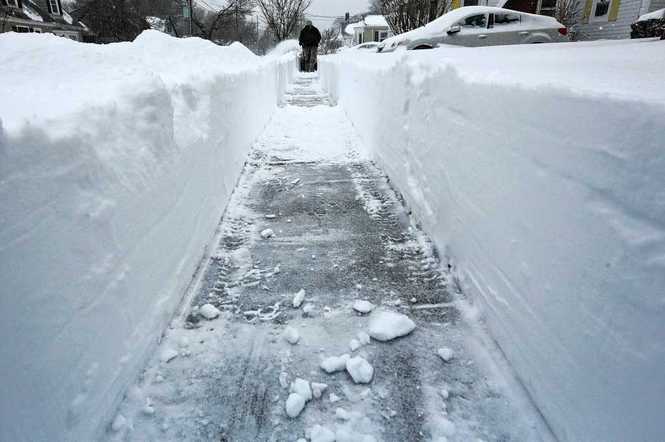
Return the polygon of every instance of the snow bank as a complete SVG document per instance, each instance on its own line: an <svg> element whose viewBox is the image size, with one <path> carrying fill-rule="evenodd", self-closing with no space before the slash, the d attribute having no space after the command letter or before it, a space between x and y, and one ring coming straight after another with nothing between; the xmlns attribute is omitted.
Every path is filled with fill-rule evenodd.
<svg viewBox="0 0 665 442"><path fill-rule="evenodd" d="M457 265L465 289L482 308L490 330L560 440L659 440L665 432L665 422L660 415L665 405L665 377L659 375L665 363L665 137L664 43L652 40L465 49L452 48L396 54L360 54L323 57L320 62L325 88L342 104L374 158L382 165L440 248Z"/></svg>
<svg viewBox="0 0 665 442"><path fill-rule="evenodd" d="M49 35L0 34L0 211L0 380L0 440L95 440L111 416L123 390L135 376L169 320L211 238L242 167L248 148L272 115L294 67L293 61L278 57L258 58L242 47L221 48L198 39L178 40L150 30L133 42L101 46L81 44Z"/></svg>

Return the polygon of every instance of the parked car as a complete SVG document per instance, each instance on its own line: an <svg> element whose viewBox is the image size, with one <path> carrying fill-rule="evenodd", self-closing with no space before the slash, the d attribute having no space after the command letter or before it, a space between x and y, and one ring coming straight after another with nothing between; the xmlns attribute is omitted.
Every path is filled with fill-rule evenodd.
<svg viewBox="0 0 665 442"><path fill-rule="evenodd" d="M380 43L376 42L367 42L352 47L350 48L351 50L370 51L376 51Z"/></svg>
<svg viewBox="0 0 665 442"><path fill-rule="evenodd" d="M391 52L402 46L407 50L422 49L432 49L441 44L446 44L464 46L482 46L562 42L569 40L567 28L552 17L530 14L501 8L481 6L470 6L456 9L444 15L422 27L390 38L379 44L378 52Z"/></svg>
<svg viewBox="0 0 665 442"><path fill-rule="evenodd" d="M631 25L631 39L640 38L659 37L665 41L665 7L664 9L660 9L644 15L640 16L636 22Z"/></svg>

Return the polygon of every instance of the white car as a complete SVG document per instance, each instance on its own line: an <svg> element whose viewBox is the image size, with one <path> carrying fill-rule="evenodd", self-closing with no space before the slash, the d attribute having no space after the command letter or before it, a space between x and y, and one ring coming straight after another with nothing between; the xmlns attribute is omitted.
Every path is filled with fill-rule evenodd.
<svg viewBox="0 0 665 442"><path fill-rule="evenodd" d="M372 51L376 52L379 45L379 43L377 42L367 42L351 47L350 50L371 51Z"/></svg>
<svg viewBox="0 0 665 442"><path fill-rule="evenodd" d="M420 49L431 49L443 44L466 46L483 46L562 42L569 41L567 28L551 17L531 14L501 8L481 6L470 6L456 9L421 27L403 34L398 35L385 40L379 44L378 52L391 52L402 46L407 50Z"/></svg>

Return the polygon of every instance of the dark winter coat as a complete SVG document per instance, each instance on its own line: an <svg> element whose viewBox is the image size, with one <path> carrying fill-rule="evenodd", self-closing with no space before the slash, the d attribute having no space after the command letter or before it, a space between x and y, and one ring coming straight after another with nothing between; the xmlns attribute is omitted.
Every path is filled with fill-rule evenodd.
<svg viewBox="0 0 665 442"><path fill-rule="evenodd" d="M300 34L299 41L300 45L304 47L314 47L318 46L321 40L321 36L320 32L317 28L312 25L306 25L302 30Z"/></svg>

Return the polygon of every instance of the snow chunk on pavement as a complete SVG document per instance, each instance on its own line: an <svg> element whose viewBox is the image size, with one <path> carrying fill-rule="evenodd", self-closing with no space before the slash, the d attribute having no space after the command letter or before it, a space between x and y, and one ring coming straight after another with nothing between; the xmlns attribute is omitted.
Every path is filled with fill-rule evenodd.
<svg viewBox="0 0 665 442"><path fill-rule="evenodd" d="M371 382L373 376L374 370L372 366L368 361L363 358L358 356L353 358L348 359L346 363L346 371L350 374L352 378L355 383L361 383L365 384Z"/></svg>
<svg viewBox="0 0 665 442"><path fill-rule="evenodd" d="M375 306L375 305L368 301L364 300L356 300L353 305L353 309L358 312L362 314L366 314L374 310Z"/></svg>
<svg viewBox="0 0 665 442"><path fill-rule="evenodd" d="M443 361L448 362L453 359L454 355L454 354L453 350L447 347L442 347L444 348L440 348L437 352L438 355Z"/></svg>
<svg viewBox="0 0 665 442"><path fill-rule="evenodd" d="M114 432L119 432L124 429L127 425L127 420L122 414L118 414L113 421L111 428Z"/></svg>
<svg viewBox="0 0 665 442"><path fill-rule="evenodd" d="M325 359L321 362L320 367L329 374L344 370L346 368L346 364L350 357L349 353L338 357L329 357Z"/></svg>
<svg viewBox="0 0 665 442"><path fill-rule="evenodd" d="M260 232L260 236L264 239L268 239L274 236L274 232L273 230L268 228Z"/></svg>
<svg viewBox="0 0 665 442"><path fill-rule="evenodd" d="M293 307L296 308L300 308L305 298L306 291L302 288L299 292L294 295L293 300Z"/></svg>
<svg viewBox="0 0 665 442"><path fill-rule="evenodd" d="M413 331L416 327L415 323L406 315L390 311L383 310L373 312L370 317L369 326L369 335L376 340L385 342L407 335Z"/></svg>
<svg viewBox="0 0 665 442"><path fill-rule="evenodd" d="M370 337L367 333L360 331L362 332L358 332L357 337L357 338L361 345L367 345L371 342Z"/></svg>
<svg viewBox="0 0 665 442"><path fill-rule="evenodd" d="M311 442L335 442L336 437L334 432L326 427L317 424L311 428L310 433L310 438Z"/></svg>
<svg viewBox="0 0 665 442"><path fill-rule="evenodd" d="M323 383L317 383L313 382L311 383L312 393L315 399L316 398L321 398L321 397L323 393L328 387L328 385Z"/></svg>
<svg viewBox="0 0 665 442"><path fill-rule="evenodd" d="M167 363L176 358L179 354L177 351L171 348L166 348L161 352L160 357L161 362L166 363Z"/></svg>
<svg viewBox="0 0 665 442"><path fill-rule="evenodd" d="M360 348L361 346L360 342L356 339L352 339L349 344L350 349L352 352Z"/></svg>
<svg viewBox="0 0 665 442"><path fill-rule="evenodd" d="M347 421L351 419L351 413L342 408L336 408L335 413L336 418L340 420Z"/></svg>
<svg viewBox="0 0 665 442"><path fill-rule="evenodd" d="M291 385L290 392L299 394L306 402L312 399L312 391L309 382L305 380L300 378L296 378L294 382Z"/></svg>
<svg viewBox="0 0 665 442"><path fill-rule="evenodd" d="M221 312L216 307L211 304L204 304L198 311L198 313L202 316L208 320L212 320L218 317L219 316Z"/></svg>
<svg viewBox="0 0 665 442"><path fill-rule="evenodd" d="M304 398L297 393L291 393L287 399L286 403L285 408L287 415L291 418L296 418L301 413L305 406L306 402Z"/></svg>
<svg viewBox="0 0 665 442"><path fill-rule="evenodd" d="M298 330L293 327L289 326L285 329L285 330L283 335L285 340L291 344L294 345L298 343L300 339L300 336Z"/></svg>

